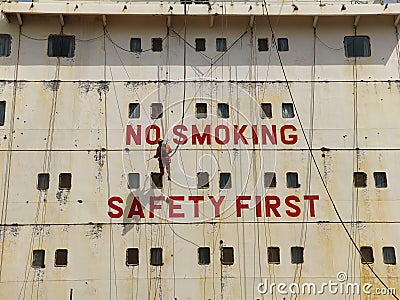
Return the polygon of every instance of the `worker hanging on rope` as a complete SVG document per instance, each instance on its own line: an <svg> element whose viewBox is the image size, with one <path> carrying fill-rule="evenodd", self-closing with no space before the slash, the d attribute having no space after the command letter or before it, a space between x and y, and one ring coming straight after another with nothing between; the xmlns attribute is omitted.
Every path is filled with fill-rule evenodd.
<svg viewBox="0 0 400 300"><path fill-rule="evenodd" d="M154 158L158 158L159 163L159 167L161 176L165 175L164 174L164 166L165 168L168 176L168 180L171 180L170 167L170 158L171 148L168 144L164 142L163 138L159 138L158 141L158 146Z"/></svg>

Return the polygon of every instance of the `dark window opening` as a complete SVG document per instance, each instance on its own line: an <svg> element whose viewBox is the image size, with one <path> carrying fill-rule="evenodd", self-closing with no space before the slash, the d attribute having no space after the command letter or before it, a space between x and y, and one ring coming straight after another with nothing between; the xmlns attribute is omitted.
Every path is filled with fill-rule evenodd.
<svg viewBox="0 0 400 300"><path fill-rule="evenodd" d="M37 188L39 190L47 190L49 187L49 173L40 173L39 175L38 173L38 177Z"/></svg>
<svg viewBox="0 0 400 300"><path fill-rule="evenodd" d="M151 173L151 187L154 188L161 188L163 187L163 183L162 179L164 177L160 174L162 173Z"/></svg>
<svg viewBox="0 0 400 300"><path fill-rule="evenodd" d="M220 177L219 184L220 189L230 189L232 188L231 177L231 173L220 173Z"/></svg>
<svg viewBox="0 0 400 300"><path fill-rule="evenodd" d="M67 266L68 260L68 250L66 249L57 249L55 252L55 266L58 267L62 267Z"/></svg>
<svg viewBox="0 0 400 300"><path fill-rule="evenodd" d="M268 188L275 188L276 186L276 174L273 172L265 172L264 175L264 187Z"/></svg>
<svg viewBox="0 0 400 300"><path fill-rule="evenodd" d="M222 247L221 252L221 263L224 265L233 265L234 263L234 248L232 247Z"/></svg>
<svg viewBox="0 0 400 300"><path fill-rule="evenodd" d="M5 122L5 115L6 105L6 101L0 101L0 126L4 126Z"/></svg>
<svg viewBox="0 0 400 300"><path fill-rule="evenodd" d="M130 51L133 52L139 53L142 52L141 42L141 38L131 38L130 45Z"/></svg>
<svg viewBox="0 0 400 300"><path fill-rule="evenodd" d="M223 52L227 51L227 47L226 38L217 38L216 41L216 51L219 52Z"/></svg>
<svg viewBox="0 0 400 300"><path fill-rule="evenodd" d="M293 172L289 172L286 174L287 182L287 188L299 188L300 186L298 178L298 173Z"/></svg>
<svg viewBox="0 0 400 300"><path fill-rule="evenodd" d="M59 178L59 189L71 189L72 174L70 173L60 173Z"/></svg>
<svg viewBox="0 0 400 300"><path fill-rule="evenodd" d="M388 247L383 247L383 259L385 264L390 264L395 265L396 263L396 259L395 248L390 246Z"/></svg>
<svg viewBox="0 0 400 300"><path fill-rule="evenodd" d="M163 253L162 248L151 248L150 251L151 256L150 259L150 264L154 266L162 266L163 264Z"/></svg>
<svg viewBox="0 0 400 300"><path fill-rule="evenodd" d="M344 39L345 56L348 57L367 57L371 56L371 51L370 40L368 36L345 36Z"/></svg>
<svg viewBox="0 0 400 300"><path fill-rule="evenodd" d="M134 119L140 118L140 104L138 103L129 103L129 118Z"/></svg>
<svg viewBox="0 0 400 300"><path fill-rule="evenodd" d="M270 103L261 103L261 118L272 118L272 104Z"/></svg>
<svg viewBox="0 0 400 300"><path fill-rule="evenodd" d="M294 246L296 247L291 247L291 263L294 264L299 264L304 262L304 248L302 247Z"/></svg>
<svg viewBox="0 0 400 300"><path fill-rule="evenodd" d="M45 250L33 250L33 254L32 265L33 268L44 268L45 266Z"/></svg>
<svg viewBox="0 0 400 300"><path fill-rule="evenodd" d="M218 103L218 117L221 118L229 118L229 105L225 103Z"/></svg>
<svg viewBox="0 0 400 300"><path fill-rule="evenodd" d="M289 51L288 39L286 38L278 38L277 42L278 44L278 51Z"/></svg>
<svg viewBox="0 0 400 300"><path fill-rule="evenodd" d="M353 178L354 180L354 186L357 187L367 187L367 174L363 172L354 172Z"/></svg>
<svg viewBox="0 0 400 300"><path fill-rule="evenodd" d="M131 189L138 189L140 185L140 177L139 173L128 173L128 188Z"/></svg>
<svg viewBox="0 0 400 300"><path fill-rule="evenodd" d="M151 119L158 119L162 118L163 114L163 104L161 103L152 103L151 106Z"/></svg>
<svg viewBox="0 0 400 300"><path fill-rule="evenodd" d="M51 57L65 57L70 58L75 56L75 38L74 36L62 35L52 35L48 37L48 56Z"/></svg>
<svg viewBox="0 0 400 300"><path fill-rule="evenodd" d="M280 264L280 248L278 247L269 247L267 248L268 262L270 264Z"/></svg>
<svg viewBox="0 0 400 300"><path fill-rule="evenodd" d="M266 38L259 38L258 41L258 51L268 51L268 39Z"/></svg>
<svg viewBox="0 0 400 300"><path fill-rule="evenodd" d="M207 104L205 103L196 103L196 118L200 119L208 117L207 116Z"/></svg>
<svg viewBox="0 0 400 300"><path fill-rule="evenodd" d="M139 265L139 249L137 248L128 248L126 251L126 265L129 266L135 266Z"/></svg>
<svg viewBox="0 0 400 300"><path fill-rule="evenodd" d="M209 176L208 172L198 172L197 175L197 188L209 188Z"/></svg>
<svg viewBox="0 0 400 300"><path fill-rule="evenodd" d="M201 265L206 265L210 264L210 248L208 247L199 247L198 250L198 264Z"/></svg>
<svg viewBox="0 0 400 300"><path fill-rule="evenodd" d="M386 173L384 172L374 172L375 187L378 188L386 188L387 186L387 180Z"/></svg>
<svg viewBox="0 0 400 300"><path fill-rule="evenodd" d="M206 49L206 40L203 38L197 38L195 41L195 50L198 52L207 50Z"/></svg>
<svg viewBox="0 0 400 300"><path fill-rule="evenodd" d="M294 112L294 108L292 103L282 103L282 117L285 118L294 118L295 114Z"/></svg>
<svg viewBox="0 0 400 300"><path fill-rule="evenodd" d="M163 38L152 38L152 51L155 52L161 52L163 50L162 39Z"/></svg>
<svg viewBox="0 0 400 300"><path fill-rule="evenodd" d="M4 57L8 57L10 55L11 51L11 36L7 34L0 34L0 56Z"/></svg>
<svg viewBox="0 0 400 300"><path fill-rule="evenodd" d="M363 264L367 264L374 263L373 251L372 247L366 246L362 247L360 247L361 257L361 263Z"/></svg>

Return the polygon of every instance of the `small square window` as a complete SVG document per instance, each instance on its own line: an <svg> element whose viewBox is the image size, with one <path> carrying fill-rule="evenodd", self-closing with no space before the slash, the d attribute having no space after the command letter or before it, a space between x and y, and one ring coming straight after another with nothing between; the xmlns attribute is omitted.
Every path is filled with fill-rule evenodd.
<svg viewBox="0 0 400 300"><path fill-rule="evenodd" d="M199 247L198 250L198 264L201 265L206 265L210 264L210 248L208 247Z"/></svg>
<svg viewBox="0 0 400 300"><path fill-rule="evenodd" d="M264 175L264 187L269 188L275 188L276 186L276 174L273 172L265 172Z"/></svg>
<svg viewBox="0 0 400 300"><path fill-rule="evenodd" d="M135 52L138 53L142 52L141 42L141 38L131 38L130 44L130 48L131 52Z"/></svg>
<svg viewBox="0 0 400 300"><path fill-rule="evenodd" d="M227 47L226 38L217 38L216 41L216 51L219 52L223 52L227 51Z"/></svg>
<svg viewBox="0 0 400 300"><path fill-rule="evenodd" d="M209 188L209 174L206 172L198 172L197 175L197 188Z"/></svg>
<svg viewBox="0 0 400 300"><path fill-rule="evenodd" d="M68 250L66 249L57 249L55 252L55 266L58 267L62 267L67 266L68 260Z"/></svg>
<svg viewBox="0 0 400 300"><path fill-rule="evenodd" d="M71 189L72 174L70 173L60 173L59 178L59 189Z"/></svg>
<svg viewBox="0 0 400 300"><path fill-rule="evenodd" d="M74 36L62 35L50 35L48 38L48 56L51 57L65 57L70 58L75 56L75 38Z"/></svg>
<svg viewBox="0 0 400 300"><path fill-rule="evenodd" d="M140 118L140 104L138 103L129 103L129 118L132 119L136 119Z"/></svg>
<svg viewBox="0 0 400 300"><path fill-rule="evenodd" d="M0 101L0 126L4 126L5 122L5 115L6 105L6 101Z"/></svg>
<svg viewBox="0 0 400 300"><path fill-rule="evenodd" d="M270 264L280 264L280 248L278 247L269 247L267 248L268 262Z"/></svg>
<svg viewBox="0 0 400 300"><path fill-rule="evenodd" d="M163 50L162 39L163 38L152 38L152 51L155 52L161 52Z"/></svg>
<svg viewBox="0 0 400 300"><path fill-rule="evenodd" d="M378 188L386 188L387 186L387 180L386 173L384 172L374 172L375 187Z"/></svg>
<svg viewBox="0 0 400 300"><path fill-rule="evenodd" d="M288 39L286 38L278 38L277 42L278 44L278 51L289 51Z"/></svg>
<svg viewBox="0 0 400 300"><path fill-rule="evenodd" d="M221 118L229 118L229 105L225 103L218 103L218 117Z"/></svg>
<svg viewBox="0 0 400 300"><path fill-rule="evenodd" d="M296 247L291 247L291 263L294 264L300 264L304 262L304 248L302 247L294 246Z"/></svg>
<svg viewBox="0 0 400 300"><path fill-rule="evenodd" d="M205 103L196 103L196 118L199 119L206 118L207 116L207 104Z"/></svg>
<svg viewBox="0 0 400 300"><path fill-rule="evenodd" d="M367 57L371 56L371 53L370 40L368 36L345 36L344 39L345 56L348 57Z"/></svg>
<svg viewBox="0 0 400 300"><path fill-rule="evenodd" d="M286 172L287 184L287 188L299 188L300 186L298 178L298 173L292 172L288 172L287 174Z"/></svg>
<svg viewBox="0 0 400 300"><path fill-rule="evenodd" d="M396 259L395 248L390 246L391 247L383 247L383 259L385 264L390 264L395 265L396 263Z"/></svg>
<svg viewBox="0 0 400 300"><path fill-rule="evenodd" d="M268 39L266 38L259 38L258 41L258 51L268 51Z"/></svg>
<svg viewBox="0 0 400 300"><path fill-rule="evenodd" d="M7 34L0 34L0 56L4 57L8 57L10 55L11 49L11 36Z"/></svg>
<svg viewBox="0 0 400 300"><path fill-rule="evenodd" d="M140 177L139 173L128 173L128 188L131 189L138 189L140 186Z"/></svg>
<svg viewBox="0 0 400 300"><path fill-rule="evenodd" d="M232 247L222 247L221 252L221 263L224 265L233 265L234 263L234 248Z"/></svg>
<svg viewBox="0 0 400 300"><path fill-rule="evenodd" d="M135 266L139 265L139 249L137 248L128 248L126 251L126 265L129 266Z"/></svg>
<svg viewBox="0 0 400 300"><path fill-rule="evenodd" d="M33 250L33 254L32 265L33 268L44 268L45 266L45 250Z"/></svg>
<svg viewBox="0 0 400 300"><path fill-rule="evenodd" d="M361 263L364 264L369 264L374 263L373 251L372 247L366 246L364 247L360 247L361 257Z"/></svg>
<svg viewBox="0 0 400 300"><path fill-rule="evenodd" d="M163 104L161 103L152 103L151 106L151 119L158 119L162 118L163 114Z"/></svg>
<svg viewBox="0 0 400 300"><path fill-rule="evenodd" d="M163 261L162 248L151 248L150 251L151 256L150 259L150 264L154 266L161 266L163 265Z"/></svg>
<svg viewBox="0 0 400 300"><path fill-rule="evenodd" d="M231 173L220 173L219 185L220 189L230 189L232 188L231 177Z"/></svg>
<svg viewBox="0 0 400 300"><path fill-rule="evenodd" d="M354 172L353 179L355 188L356 187L367 187L367 174L363 172Z"/></svg>
<svg viewBox="0 0 400 300"><path fill-rule="evenodd" d="M261 103L261 117L262 119L267 118L272 118L272 104L270 103Z"/></svg>
<svg viewBox="0 0 400 300"><path fill-rule="evenodd" d="M203 38L197 38L195 41L195 50L198 52L205 51L206 49L206 40Z"/></svg>
<svg viewBox="0 0 400 300"><path fill-rule="evenodd" d="M39 190L47 190L49 187L49 173L40 173L39 175L38 173L38 177L37 188Z"/></svg>
<svg viewBox="0 0 400 300"><path fill-rule="evenodd" d="M282 103L282 117L285 118L293 118L295 117L293 105L292 103Z"/></svg>
<svg viewBox="0 0 400 300"><path fill-rule="evenodd" d="M151 173L151 187L154 188L159 188L159 189L163 187L163 183L162 178L164 177L160 174L162 173Z"/></svg>

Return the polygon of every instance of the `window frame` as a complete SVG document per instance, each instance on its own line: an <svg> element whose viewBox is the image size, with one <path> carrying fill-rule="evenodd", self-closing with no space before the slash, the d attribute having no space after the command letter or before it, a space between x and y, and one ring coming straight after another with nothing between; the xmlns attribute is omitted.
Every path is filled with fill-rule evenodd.
<svg viewBox="0 0 400 300"><path fill-rule="evenodd" d="M163 248L157 247L155 247L150 249L150 265L153 266L161 266L164 264L163 259Z"/></svg>
<svg viewBox="0 0 400 300"><path fill-rule="evenodd" d="M140 53L144 50L142 50L141 38L135 37L130 39L130 51L134 53ZM141 49L132 49L134 48L133 45L139 45L139 48Z"/></svg>
<svg viewBox="0 0 400 300"><path fill-rule="evenodd" d="M152 38L151 41L151 48L153 52L162 52L163 50L163 39L161 38Z"/></svg>
<svg viewBox="0 0 400 300"><path fill-rule="evenodd" d="M210 186L210 176L208 172L197 172L197 189L208 189ZM200 184L203 182L200 182L201 176L206 176L207 180L205 184Z"/></svg>
<svg viewBox="0 0 400 300"><path fill-rule="evenodd" d="M277 41L277 47L278 51L283 52L287 52L289 51L289 47L288 38L278 38Z"/></svg>
<svg viewBox="0 0 400 300"><path fill-rule="evenodd" d="M348 58L356 58L367 57L371 57L371 46L370 37L365 35L360 35L362 36L345 36L343 41L345 53L345 57ZM363 39L363 51L362 55L359 55L360 53L359 49L355 49L357 44L356 40L361 40L359 39ZM365 41L369 42L368 43L367 52L365 55L365 45L366 47ZM352 49L347 46L350 44L348 43L353 43L353 45ZM349 42L346 41L350 39L353 41ZM348 50L351 49L352 53Z"/></svg>
<svg viewBox="0 0 400 300"><path fill-rule="evenodd" d="M66 267L68 264L68 249L56 249L55 254L54 266L57 267ZM64 253L65 255L65 263L62 262L61 264L59 261L59 253Z"/></svg>
<svg viewBox="0 0 400 300"><path fill-rule="evenodd" d="M257 43L259 53L260 52L265 52L269 51L269 43L268 38L258 38ZM260 47L262 46L267 46L265 47ZM261 44L264 43L265 43L265 45Z"/></svg>
<svg viewBox="0 0 400 300"><path fill-rule="evenodd" d="M232 174L229 172L220 172L219 177L219 188L222 189L231 189L232 187ZM223 176L229 176L228 180L227 180L225 185L224 186L220 183L222 183L221 180Z"/></svg>
<svg viewBox="0 0 400 300"><path fill-rule="evenodd" d="M227 50L227 42L226 38L216 38L216 51L219 52L226 52Z"/></svg>
<svg viewBox="0 0 400 300"><path fill-rule="evenodd" d="M127 183L128 189L139 189L140 187L140 173L136 172L129 172L128 175L128 181ZM137 181L137 185L131 186L131 177L137 177ZM133 178L132 180L134 182L136 182Z"/></svg>
<svg viewBox="0 0 400 300"><path fill-rule="evenodd" d="M45 191L49 189L50 179L50 174L48 173L38 173L37 178L37 189L40 191ZM41 188L41 182L44 182L40 180L43 176L43 178L42 180L46 179L45 182L44 188Z"/></svg>
<svg viewBox="0 0 400 300"><path fill-rule="evenodd" d="M34 268L45 268L45 250L43 249L36 249L32 250L32 262L31 266ZM38 259L38 255L40 255L39 258L41 259Z"/></svg>
<svg viewBox="0 0 400 300"><path fill-rule="evenodd" d="M61 58L71 58L75 57L76 44L75 39L75 35L68 35L52 34L48 36L48 46L47 53L48 57ZM50 42L51 39L55 38L60 38L60 42L61 44L60 49L60 53L58 54L54 54L54 46L50 46L53 42L54 41ZM68 43L72 42L72 50L68 48L68 53L66 54L62 53L65 52L62 48L63 41L62 40L67 38L68 42ZM72 53L69 52L72 51Z"/></svg>
<svg viewBox="0 0 400 300"><path fill-rule="evenodd" d="M63 173L60 173L59 176L59 181L58 186L60 190L70 190L72 186L72 173L68 173L67 172ZM70 176L69 177L69 178L66 177ZM67 178L62 178L65 177ZM67 183L69 184L64 184ZM66 179L66 183L65 181Z"/></svg>
<svg viewBox="0 0 400 300"><path fill-rule="evenodd" d="M128 106L128 118L131 119L140 119L140 103L136 102L130 102Z"/></svg>
<svg viewBox="0 0 400 300"><path fill-rule="evenodd" d="M10 34L0 34L0 46L1 44L1 40L4 36L4 54L0 52L0 57L9 57L11 54L11 48L12 38ZM7 45L7 50L6 48ZM0 48L1 50L1 46Z"/></svg>
<svg viewBox="0 0 400 300"><path fill-rule="evenodd" d="M211 254L210 247L199 247L198 250L198 264L201 265L209 265L211 262ZM202 257L202 253L203 251L207 252L205 254L206 258L205 260L203 255Z"/></svg>
<svg viewBox="0 0 400 300"><path fill-rule="evenodd" d="M196 38L195 41L195 51L198 52L202 52L206 51L206 39L204 38ZM200 44L203 43L205 44ZM202 46L204 47L201 47Z"/></svg>
<svg viewBox="0 0 400 300"><path fill-rule="evenodd" d="M126 266L138 266L140 261L139 254L139 248L128 248L126 249L126 253L125 262ZM134 258L133 262L130 262L129 259L131 256L130 257L131 252L134 257Z"/></svg>

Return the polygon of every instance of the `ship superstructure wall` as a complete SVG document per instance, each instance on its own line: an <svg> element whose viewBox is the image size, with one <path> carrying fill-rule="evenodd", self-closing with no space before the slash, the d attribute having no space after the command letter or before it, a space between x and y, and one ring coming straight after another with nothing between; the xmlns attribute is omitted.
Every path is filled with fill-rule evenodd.
<svg viewBox="0 0 400 300"><path fill-rule="evenodd" d="M319 290L324 283L337 280L338 272L346 272L349 282L372 283L372 293L382 286L366 265L345 232L323 185L324 181L347 229L358 247L372 247L374 260L371 266L390 288L400 289L398 264L384 263L383 247L400 248L399 180L400 128L400 67L397 29L391 16L362 16L355 26L353 17L320 17L314 29L312 17L257 16L249 27L249 17L219 15L212 18L198 16L174 17L170 24L164 16L108 17L105 25L101 17L67 16L61 27L59 18L33 15L24 17L21 27L14 15L0 21L0 33L11 35L11 54L0 58L0 101L5 101L5 123L0 128L1 244L0 295L5 299L271 299L270 290L263 296L257 288L265 279L277 283L315 283ZM158 172L155 141L159 136L167 138L174 151L171 160L171 182L164 175L162 188L153 188L151 173ZM61 34L75 36L75 55L71 58L48 57L48 36ZM345 56L344 36L369 36L371 56L354 58ZM287 38L289 49L278 54L273 43L270 21L276 38ZM301 295L299 299L343 299L343 294L325 291L323 295ZM139 265L126 266L127 248L138 248ZM68 249L67 266L55 266L56 249ZM221 264L221 253L227 246L234 249L234 264ZM162 266L151 266L151 248L162 248ZM210 247L210 264L198 264L199 247ZM280 263L268 263L267 247L279 247ZM45 250L44 266L33 266L33 250ZM129 52L131 38L141 38L142 53ZM209 187L199 188L197 175L203 171L209 174ZM49 174L49 187L38 191L38 174ZM130 189L127 183L130 172L139 174L139 187ZM366 187L356 187L354 178L356 172L366 173ZM196 103L207 103L207 118L196 117ZM60 174L71 173L71 188L60 188ZM230 173L231 188L220 188L220 173ZM140 118L129 118L130 103L140 104ZM375 172L386 173L387 187L377 187ZM163 104L163 117L151 117L154 102ZM293 250L304 249L304 263L293 263ZM266 172L275 173L276 187L265 186ZM197 38L205 38L205 51L199 53L193 47ZM216 39L226 38L227 50L222 52L216 51ZM356 299L388 299L392 296L361 294ZM162 38L162 51L152 51L152 38ZM271 106L271 117L263 116L260 107L263 102ZM230 116L221 118L220 103L228 104ZM268 51L259 51L258 39L268 39ZM290 186L287 173L297 173L298 185ZM192 136L206 131L210 129L210 142ZM294 102L294 117L287 116L282 107L292 107ZM224 196L218 215L213 203ZM189 196L200 196L197 219L195 201ZM179 145L182 132L188 141ZM321 173L317 173L309 147ZM277 300L286 297L274 290ZM124 203L109 201L114 196ZM183 207L171 209L172 202Z"/></svg>

